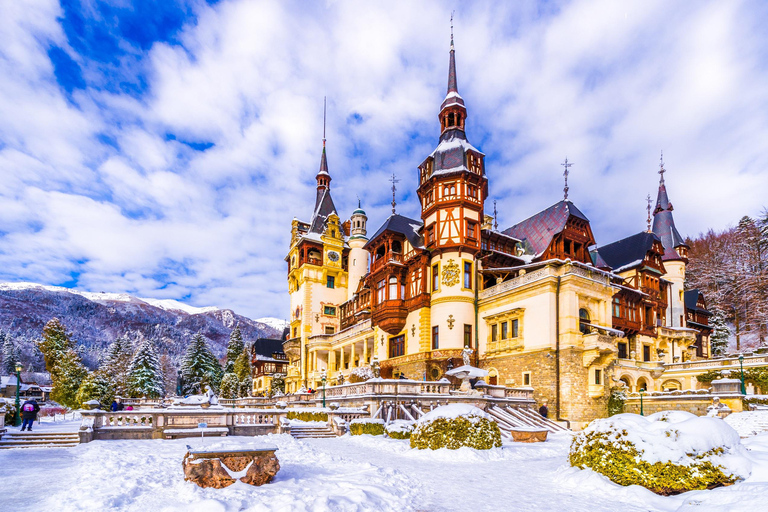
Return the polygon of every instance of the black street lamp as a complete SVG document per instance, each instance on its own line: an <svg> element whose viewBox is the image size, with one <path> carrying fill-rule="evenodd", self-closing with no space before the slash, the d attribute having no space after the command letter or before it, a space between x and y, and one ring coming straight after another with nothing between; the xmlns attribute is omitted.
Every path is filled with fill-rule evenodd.
<svg viewBox="0 0 768 512"><path fill-rule="evenodd" d="M15 366L17 380L16 384L15 407L14 422L14 426L17 427L21 425L20 408L20 388L21 384L20 373L22 368L22 364L18 361Z"/></svg>
<svg viewBox="0 0 768 512"><path fill-rule="evenodd" d="M643 416L644 416L643 402L643 397L645 390L644 388L640 388L639 392L640 396L640 415Z"/></svg>
<svg viewBox="0 0 768 512"><path fill-rule="evenodd" d="M741 383L741 393L742 395L746 395L745 384L743 366L743 362L744 358L743 354L739 354L739 358L741 373L740 377Z"/></svg>
<svg viewBox="0 0 768 512"><path fill-rule="evenodd" d="M326 383L326 370L323 370L321 378L323 392L322 405L324 409L326 406L326 389L325 391Z"/></svg>
<svg viewBox="0 0 768 512"><path fill-rule="evenodd" d="M183 382L182 371L180 368L177 372L177 391L176 389L177 396L183 396L182 392L183 390Z"/></svg>

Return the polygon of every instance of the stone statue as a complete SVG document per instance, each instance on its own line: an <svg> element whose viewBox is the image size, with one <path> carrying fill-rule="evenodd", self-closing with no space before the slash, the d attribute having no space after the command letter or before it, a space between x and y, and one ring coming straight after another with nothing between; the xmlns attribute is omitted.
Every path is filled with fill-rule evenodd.
<svg viewBox="0 0 768 512"><path fill-rule="evenodd" d="M471 355L472 355L474 351L469 347L465 347L462 352L463 364L464 365L470 365L471 363Z"/></svg>

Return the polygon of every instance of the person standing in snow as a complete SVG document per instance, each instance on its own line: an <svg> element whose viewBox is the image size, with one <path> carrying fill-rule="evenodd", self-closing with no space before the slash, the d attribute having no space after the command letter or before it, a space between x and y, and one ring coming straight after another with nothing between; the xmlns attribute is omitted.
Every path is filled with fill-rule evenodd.
<svg viewBox="0 0 768 512"><path fill-rule="evenodd" d="M548 416L548 411L547 404L545 401L539 409L539 411L540 415L544 418L547 418Z"/></svg>
<svg viewBox="0 0 768 512"><path fill-rule="evenodd" d="M39 412L40 408L36 400L32 399L24 402L24 403L21 407L22 421L23 419L21 431L25 430L30 431L33 423L37 418L37 413Z"/></svg>
<svg viewBox="0 0 768 512"><path fill-rule="evenodd" d="M124 407L124 405L123 405L120 397L116 397L111 405L110 409L113 413L114 412L122 411Z"/></svg>

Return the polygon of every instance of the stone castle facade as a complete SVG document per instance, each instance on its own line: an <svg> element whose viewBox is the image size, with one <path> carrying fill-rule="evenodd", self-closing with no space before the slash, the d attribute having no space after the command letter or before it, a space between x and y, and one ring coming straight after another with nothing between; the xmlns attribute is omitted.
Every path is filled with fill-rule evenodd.
<svg viewBox="0 0 768 512"><path fill-rule="evenodd" d="M289 359L285 391L290 392L354 380L357 367L380 366L381 377L436 381L449 369L460 364L464 347L473 349L473 364L489 371L488 384L533 387L536 400L547 402L553 418L579 424L604 415L611 388L624 384L632 391L695 388L694 379L673 379L664 377L664 364L709 357L708 313L698 290L684 290L688 248L675 227L661 167L658 197L649 230L598 248L587 217L567 198L505 230L498 230L493 218L485 214L488 184L483 153L469 143L464 127L468 111L458 88L453 40L449 55L448 91L439 111L441 134L436 148L418 167L421 219L411 219L394 212L370 237L365 212L359 207L343 222L331 196L331 176L323 143L315 206L309 222L293 219L287 263L290 300L290 332L283 346Z"/></svg>

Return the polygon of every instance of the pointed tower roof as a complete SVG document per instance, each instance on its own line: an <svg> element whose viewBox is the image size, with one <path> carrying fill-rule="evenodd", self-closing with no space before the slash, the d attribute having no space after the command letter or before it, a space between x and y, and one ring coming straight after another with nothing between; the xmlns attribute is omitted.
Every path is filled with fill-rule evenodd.
<svg viewBox="0 0 768 512"><path fill-rule="evenodd" d="M330 185L331 177L328 168L325 144L325 138L324 140L319 171L316 176L317 182L317 189L316 202L309 230L310 233L322 234L325 230L328 218L332 213L336 213L336 209L330 194Z"/></svg>
<svg viewBox="0 0 768 512"><path fill-rule="evenodd" d="M663 260L674 260L683 259L676 250L679 247L687 247L682 236L681 236L676 228L672 214L673 206L669 200L664 179L664 172L663 155L660 164L660 179L656 205L653 214L653 219L652 232L660 238L665 249Z"/></svg>

